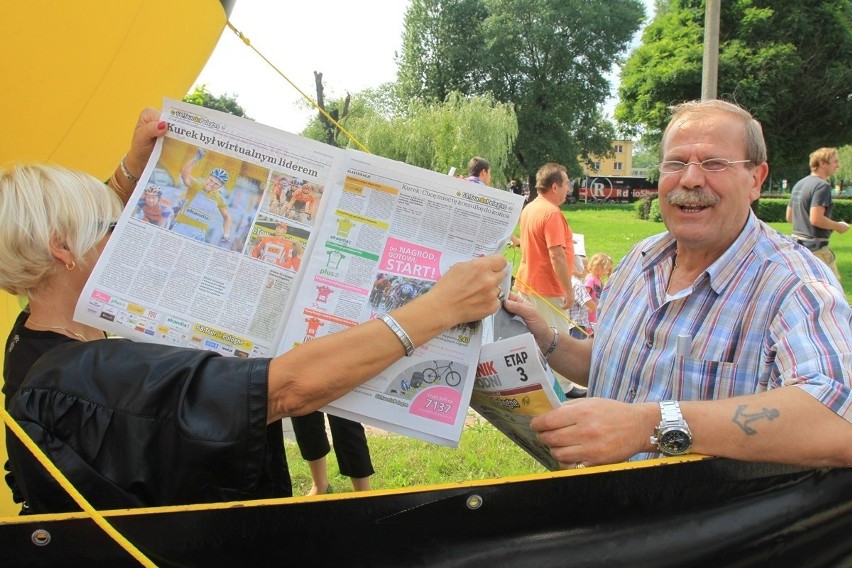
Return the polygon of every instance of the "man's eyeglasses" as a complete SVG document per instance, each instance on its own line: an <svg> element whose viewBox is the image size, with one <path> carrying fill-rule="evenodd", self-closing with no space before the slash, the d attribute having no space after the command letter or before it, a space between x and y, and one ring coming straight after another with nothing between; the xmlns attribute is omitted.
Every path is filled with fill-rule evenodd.
<svg viewBox="0 0 852 568"><path fill-rule="evenodd" d="M681 161L664 161L659 164L658 168L661 174L672 174L681 172L691 165L696 165L702 170L706 172L719 172L727 170L731 165L741 163L749 163L753 160L741 160L731 161L724 159L714 158L705 160L701 162L691 162L685 163Z"/></svg>

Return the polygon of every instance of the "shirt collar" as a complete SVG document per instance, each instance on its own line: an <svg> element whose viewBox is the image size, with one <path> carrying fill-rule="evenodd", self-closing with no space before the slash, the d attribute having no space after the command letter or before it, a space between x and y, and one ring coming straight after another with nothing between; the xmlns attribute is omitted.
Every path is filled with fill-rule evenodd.
<svg viewBox="0 0 852 568"><path fill-rule="evenodd" d="M731 282L745 260L750 257L758 242L758 221L753 212L749 211L746 223L734 243L715 261L705 270L710 282L710 286L716 293L720 293ZM662 262L671 258L676 253L676 241L668 231L650 239L646 247L642 251L643 270L650 270Z"/></svg>

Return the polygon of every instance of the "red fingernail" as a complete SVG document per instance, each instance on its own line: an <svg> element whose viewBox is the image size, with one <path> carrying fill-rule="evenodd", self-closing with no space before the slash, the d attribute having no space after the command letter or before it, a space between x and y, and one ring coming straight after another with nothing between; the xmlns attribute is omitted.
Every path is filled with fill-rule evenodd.
<svg viewBox="0 0 852 568"><path fill-rule="evenodd" d="M166 122L164 121L160 121L157 125L157 129L160 130L162 130L166 128Z"/></svg>

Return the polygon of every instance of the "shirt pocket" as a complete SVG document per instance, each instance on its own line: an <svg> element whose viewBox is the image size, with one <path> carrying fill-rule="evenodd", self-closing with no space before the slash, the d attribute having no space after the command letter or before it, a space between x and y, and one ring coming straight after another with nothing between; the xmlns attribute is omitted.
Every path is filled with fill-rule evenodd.
<svg viewBox="0 0 852 568"><path fill-rule="evenodd" d="M699 359L678 355L675 359L674 371L672 379L672 395L674 400L704 400L728 398L745 394L751 394L755 392L754 380L747 377L744 369L735 363Z"/></svg>

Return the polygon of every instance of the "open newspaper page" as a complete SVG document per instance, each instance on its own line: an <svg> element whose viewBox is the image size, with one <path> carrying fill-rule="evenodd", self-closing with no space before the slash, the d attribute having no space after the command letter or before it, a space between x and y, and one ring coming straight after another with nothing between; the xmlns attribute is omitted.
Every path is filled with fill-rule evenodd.
<svg viewBox="0 0 852 568"><path fill-rule="evenodd" d="M472 408L549 470L559 469L558 462L552 457L547 446L539 441L530 426L531 419L560 406L566 397L542 355L531 333L524 333L482 345L471 401Z"/></svg>
<svg viewBox="0 0 852 568"><path fill-rule="evenodd" d="M242 357L271 356L277 353L283 326L283 312L318 219L322 216L325 190L336 176L341 150L234 116L175 101L164 101L163 117L168 123L168 133L158 144L77 305L75 319L130 339L217 351L222 354Z"/></svg>
<svg viewBox="0 0 852 568"><path fill-rule="evenodd" d="M495 252L505 243L518 221L523 200L510 193L349 149L339 187L329 191L327 217L316 234L317 239L301 284L293 295L294 304L282 345L283 350L377 317L400 306L427 292L452 264ZM417 349L412 357L404 357L372 380L323 409L330 413L448 446L458 445L471 393L481 339L481 322L473 322L456 327Z"/></svg>
<svg viewBox="0 0 852 568"><path fill-rule="evenodd" d="M352 150L345 151L234 116L167 99L163 112L169 131L159 142L78 302L74 319L133 340L203 349L240 357L274 356L314 338L350 327L401 305L428 290L453 263L497 251L508 238L520 215L521 197L492 188ZM457 326L325 410L394 431L449 445L457 445L471 393L481 337L479 322Z"/></svg>

